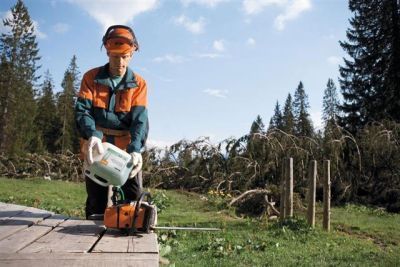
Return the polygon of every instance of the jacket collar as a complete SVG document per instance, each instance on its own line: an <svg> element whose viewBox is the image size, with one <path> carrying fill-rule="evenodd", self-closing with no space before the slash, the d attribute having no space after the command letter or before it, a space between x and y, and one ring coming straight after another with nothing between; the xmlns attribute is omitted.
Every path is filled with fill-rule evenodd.
<svg viewBox="0 0 400 267"><path fill-rule="evenodd" d="M122 79L122 81L116 89L117 90L123 90L131 88L135 88L138 87L137 82L135 78L135 76L132 70L128 67L124 76ZM112 88L109 71L108 72L109 64L108 62L106 65L100 67L98 72L95 77L94 82L97 83L107 86Z"/></svg>

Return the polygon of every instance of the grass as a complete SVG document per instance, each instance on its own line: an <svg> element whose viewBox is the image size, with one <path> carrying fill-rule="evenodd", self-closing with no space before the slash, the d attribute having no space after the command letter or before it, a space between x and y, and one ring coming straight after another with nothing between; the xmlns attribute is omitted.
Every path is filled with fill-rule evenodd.
<svg viewBox="0 0 400 267"><path fill-rule="evenodd" d="M156 196L156 201L162 209L159 215L159 225L211 227L221 227L221 232L159 231L158 235L161 246L161 254L169 260L171 266L338 266L400 266L400 215L387 213L381 210L355 205L332 208L332 231L328 233L320 229L321 221L317 220L317 229L310 229L304 220L300 217L280 223L254 219L236 217L232 210L219 208L214 201L210 201L203 196L182 191L161 191L151 189L151 193ZM16 203L54 211L70 215L82 217L85 197L84 185L80 184L54 181L0 179L0 201Z"/></svg>
<svg viewBox="0 0 400 267"><path fill-rule="evenodd" d="M42 179L26 179L22 180L18 179L12 179L0 178L0 202L14 203L55 212L61 214L65 214L70 216L84 218L84 205L86 198L85 184L81 183L77 183L60 181L50 181Z"/></svg>

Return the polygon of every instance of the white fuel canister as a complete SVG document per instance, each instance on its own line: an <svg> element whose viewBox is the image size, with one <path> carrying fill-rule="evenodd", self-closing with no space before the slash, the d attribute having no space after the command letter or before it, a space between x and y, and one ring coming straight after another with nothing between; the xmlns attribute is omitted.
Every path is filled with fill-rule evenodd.
<svg viewBox="0 0 400 267"><path fill-rule="evenodd" d="M84 169L85 175L101 186L106 186L110 185L115 186L122 186L126 181L133 167L133 165L130 154L123 150L110 143L104 142L102 144L104 149L104 153L100 154L95 148L93 151L93 155L94 163L90 165L85 164Z"/></svg>

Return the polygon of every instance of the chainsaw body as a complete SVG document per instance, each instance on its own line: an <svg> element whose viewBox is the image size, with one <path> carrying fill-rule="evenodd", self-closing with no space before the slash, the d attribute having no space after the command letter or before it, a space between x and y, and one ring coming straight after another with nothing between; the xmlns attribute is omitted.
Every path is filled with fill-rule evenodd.
<svg viewBox="0 0 400 267"><path fill-rule="evenodd" d="M149 232L156 225L157 215L157 211L155 206L151 205L147 202L141 202L140 206L139 208L136 201L134 202L114 205L106 208L104 215L104 225L108 228L121 229L128 230L133 229L139 232ZM136 219L135 214L137 214Z"/></svg>
<svg viewBox="0 0 400 267"><path fill-rule="evenodd" d="M146 195L149 199L149 193L145 192L140 196L138 201L133 201L126 203L119 203L114 195L112 198L113 200L113 205L106 208L104 215L104 225L108 228L118 229L125 230L133 232L144 232L148 233L156 226L157 222L157 211L156 206L144 201L143 200ZM117 190L113 190L115 195Z"/></svg>

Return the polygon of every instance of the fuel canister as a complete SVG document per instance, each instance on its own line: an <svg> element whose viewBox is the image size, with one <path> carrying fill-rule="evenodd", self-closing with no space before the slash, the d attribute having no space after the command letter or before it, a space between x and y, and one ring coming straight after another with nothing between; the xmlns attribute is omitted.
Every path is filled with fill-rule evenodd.
<svg viewBox="0 0 400 267"><path fill-rule="evenodd" d="M130 154L123 150L110 143L104 142L102 144L105 152L101 154L96 150L93 151L93 155L94 163L90 165L86 165L84 169L85 175L87 176L95 182L100 185L105 186L111 185L116 186L122 186L126 181L133 167L133 165Z"/></svg>

